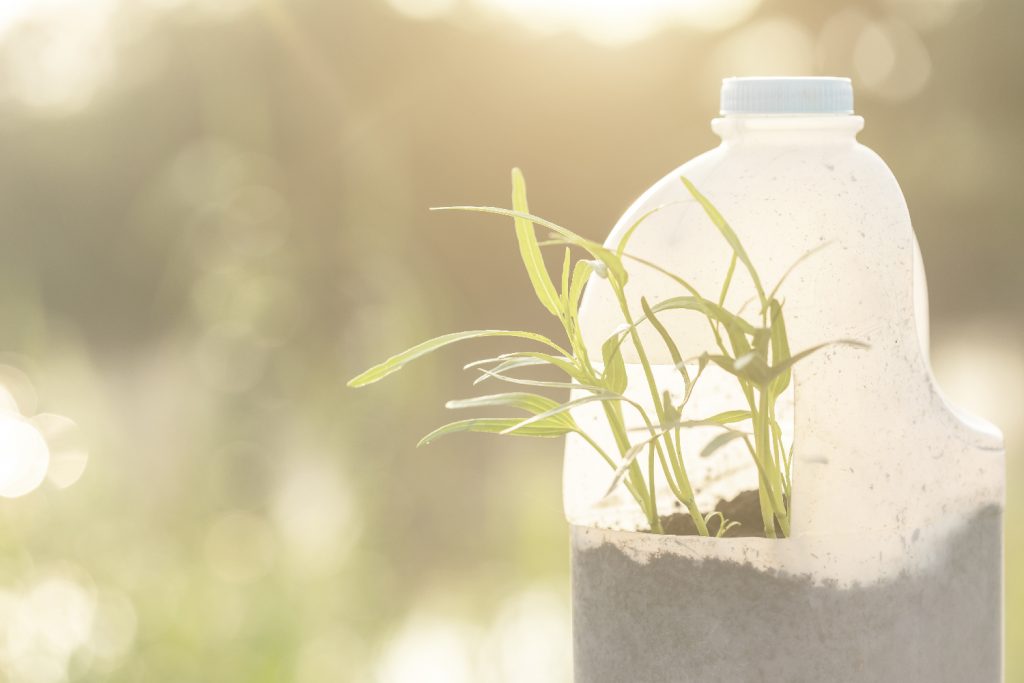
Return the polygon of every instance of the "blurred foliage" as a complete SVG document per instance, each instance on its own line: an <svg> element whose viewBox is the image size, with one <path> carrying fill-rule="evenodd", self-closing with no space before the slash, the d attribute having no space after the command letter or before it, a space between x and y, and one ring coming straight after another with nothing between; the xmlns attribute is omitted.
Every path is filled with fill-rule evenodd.
<svg viewBox="0 0 1024 683"><path fill-rule="evenodd" d="M354 395L343 382L368 363L421 338L457 329L509 326L554 333L554 322L525 295L512 233L466 216L428 214L425 207L442 204L507 205L507 170L518 163L529 171L535 210L599 240L630 201L663 173L717 142L706 125L716 109L717 79L733 74L849 72L858 80L858 109L869 121L861 139L887 159L905 190L929 270L937 370L953 397L984 409L1007 430L1011 484L1007 524L1010 680L1024 679L1024 576L1024 506L1015 497L1024 476L1018 396L1024 383L1024 320L1020 176L1024 4L1012 0L876 1L855 9L840 0L748 2L730 25L710 30L674 23L626 37L564 29L541 33L476 2L281 0L13 0L0 8L0 312L0 366L18 368L32 390L10 391L22 412L59 413L77 421L89 460L82 478L61 489L52 479L27 496L0 502L0 668L10 681L424 681L436 665L448 681L564 681L568 675L567 534L560 512L560 445L465 436L416 452L412 445L442 418L442 397L469 395L468 381L445 370L464 358L455 350L410 370L403 379Z"/></svg>

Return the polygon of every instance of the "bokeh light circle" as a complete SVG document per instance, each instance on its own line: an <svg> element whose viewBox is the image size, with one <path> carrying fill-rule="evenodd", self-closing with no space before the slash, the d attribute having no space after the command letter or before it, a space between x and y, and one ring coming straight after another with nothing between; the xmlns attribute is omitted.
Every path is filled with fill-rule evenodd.
<svg viewBox="0 0 1024 683"><path fill-rule="evenodd" d="M45 479L49 465L50 455L46 441L38 429L18 415L10 412L0 412L0 497L16 498L27 494L36 489Z"/></svg>

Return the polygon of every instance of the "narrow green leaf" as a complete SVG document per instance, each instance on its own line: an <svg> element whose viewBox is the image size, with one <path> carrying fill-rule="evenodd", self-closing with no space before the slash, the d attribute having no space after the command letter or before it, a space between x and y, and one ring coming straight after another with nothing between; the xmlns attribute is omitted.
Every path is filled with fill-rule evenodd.
<svg viewBox="0 0 1024 683"><path fill-rule="evenodd" d="M727 356L708 354L704 354L709 360L728 372L742 379L764 388L775 379L792 368L796 363L810 355L824 348L835 345L843 345L862 349L869 348L867 344L854 340L838 340L817 345L804 350L773 366L768 366L766 362L753 351L734 359Z"/></svg>
<svg viewBox="0 0 1024 683"><path fill-rule="evenodd" d="M512 433L523 427L548 420L576 408L589 403L597 401L618 401L627 400L622 396L608 392L604 392L582 397L563 403L552 409L523 420L520 424L510 427L503 432L503 434Z"/></svg>
<svg viewBox="0 0 1024 683"><path fill-rule="evenodd" d="M536 367L549 365L546 361L532 358L510 358L491 368L480 368L481 376L474 381L475 385L489 377L495 377L505 375L510 371L526 367Z"/></svg>
<svg viewBox="0 0 1024 683"><path fill-rule="evenodd" d="M513 354L508 354L508 358L519 358L524 359L528 358L540 361L545 364L555 367L582 384L590 384L592 379L587 372L582 369L576 364L575 360L570 359L566 354L560 357L545 353L539 352L517 352Z"/></svg>
<svg viewBox="0 0 1024 683"><path fill-rule="evenodd" d="M732 410L719 413L706 418L687 420L678 420L678 413L675 420L667 420L665 424L659 425L659 428L667 431L684 428L690 428L708 426L722 426L751 419L751 412L744 410ZM636 432L649 431L646 427L636 427L629 430Z"/></svg>
<svg viewBox="0 0 1024 683"><path fill-rule="evenodd" d="M379 364L374 366L347 382L347 386L356 388L371 384L402 368L410 362L450 344L465 340L488 337L512 337L536 341L546 345L556 350L563 355L568 355L561 347L542 335L520 331L492 330L475 330L448 334L426 341L396 355Z"/></svg>
<svg viewBox="0 0 1024 683"><path fill-rule="evenodd" d="M734 440L745 436L742 432L732 431L726 431L713 438L702 450L700 454L702 458L708 457L718 450Z"/></svg>
<svg viewBox="0 0 1024 683"><path fill-rule="evenodd" d="M624 360L621 353L622 333L615 333L602 344L602 356L604 364L604 371L602 379L604 386L610 391L616 394L621 394L625 392L628 382Z"/></svg>
<svg viewBox="0 0 1024 683"><path fill-rule="evenodd" d="M598 243L580 236L568 229L536 216L528 213L493 207L461 206L449 206L445 207L433 207L431 211L465 211L485 213L528 220L551 230L562 238L561 243L579 246L604 263L620 284L624 285L628 279L628 274L616 254Z"/></svg>
<svg viewBox="0 0 1024 683"><path fill-rule="evenodd" d="M578 314L579 304L584 287L592 272L592 268L586 260L578 260L574 266L572 273L568 304L569 308L574 314L574 318Z"/></svg>
<svg viewBox="0 0 1024 683"><path fill-rule="evenodd" d="M719 526L715 535L716 538L721 538L724 533L724 531L726 520L723 513L717 510L705 514L703 518L706 527L710 528L712 520L719 518Z"/></svg>
<svg viewBox="0 0 1024 683"><path fill-rule="evenodd" d="M672 403L669 390L664 390L661 397L662 409L662 414L666 424L661 426L664 430L668 424L679 422L681 415L680 409Z"/></svg>
<svg viewBox="0 0 1024 683"><path fill-rule="evenodd" d="M759 386L765 386L771 379L771 370L764 358L755 351L751 351L737 357L733 362L734 373L739 377L747 380Z"/></svg>
<svg viewBox="0 0 1024 683"><path fill-rule="evenodd" d="M511 407L518 408L533 414L541 413L560 405L551 398L527 392L511 392L507 393L479 396L466 399L453 400L446 402L446 408L455 410L462 409L469 409L485 407Z"/></svg>
<svg viewBox="0 0 1024 683"><path fill-rule="evenodd" d="M750 335L754 334L757 329L750 323L744 319L735 315L716 303L699 296L683 296L666 299L652 306L652 310L657 313L668 310L686 309L701 312L707 317L720 322L729 327L734 327L742 333Z"/></svg>
<svg viewBox="0 0 1024 683"><path fill-rule="evenodd" d="M737 262L737 254L734 252L730 260L730 264L727 271L720 294L718 302L719 306L724 306L725 300L727 296L735 270Z"/></svg>
<svg viewBox="0 0 1024 683"><path fill-rule="evenodd" d="M787 333L781 304L773 298L769 301L769 325L771 332L771 361L775 366L788 360L791 356ZM779 376L772 381L771 390L774 396L780 396L789 385L791 378L791 373L789 369L785 369Z"/></svg>
<svg viewBox="0 0 1024 683"><path fill-rule="evenodd" d="M724 326L733 348L734 354L741 355L749 351L750 347L745 335L754 335L758 330L744 319L735 315L713 302L698 296L683 296L670 298L660 302L652 307L652 311L659 312L667 310L686 309L700 312L711 321L718 321Z"/></svg>
<svg viewBox="0 0 1024 683"><path fill-rule="evenodd" d="M726 326L726 331L733 351L733 355L738 358L752 352L752 348L745 335L735 327L730 326Z"/></svg>
<svg viewBox="0 0 1024 683"><path fill-rule="evenodd" d="M661 210L666 205L662 205L654 208L646 212L642 215L629 227L620 240L616 250L617 255L621 260L628 242L631 238L636 230L647 218Z"/></svg>
<svg viewBox="0 0 1024 683"><path fill-rule="evenodd" d="M497 367L501 365L503 370L513 367L545 365L547 361L531 358L521 358L512 353L510 354L504 354L494 357L470 362L463 366L464 371L480 367L484 365L492 364Z"/></svg>
<svg viewBox="0 0 1024 683"><path fill-rule="evenodd" d="M629 254L625 254L626 257L643 265L669 278L691 293L694 297L704 299L693 285L677 275L648 260ZM708 323L711 331L719 347L725 352L725 350L719 330L719 325L712 319L708 319Z"/></svg>
<svg viewBox="0 0 1024 683"><path fill-rule="evenodd" d="M809 250L800 256L785 272L780 278L767 297L769 301L774 300L778 292L791 273L804 261L808 259L813 255L834 243L832 242L825 242Z"/></svg>
<svg viewBox="0 0 1024 683"><path fill-rule="evenodd" d="M799 361L820 350L827 347L840 345L860 349L867 349L871 347L868 344L855 340L844 339L820 344L802 351L794 355L782 362L771 367L769 374L769 381L778 377L791 368Z"/></svg>
<svg viewBox="0 0 1024 683"><path fill-rule="evenodd" d="M652 447L655 441L663 437L668 431L664 431L655 434L631 446L623 456L615 470L609 486L606 491L603 497L607 498L618 486L622 481L632 465L641 452L646 448Z"/></svg>
<svg viewBox="0 0 1024 683"><path fill-rule="evenodd" d="M693 377L689 385L686 389L683 399L681 403L681 408L685 407L690 399L694 388L709 363L709 359L706 355L702 355L698 360L698 369L696 373Z"/></svg>
<svg viewBox="0 0 1024 683"><path fill-rule="evenodd" d="M763 303L766 299L762 283L752 262L735 232L710 201L685 177L680 178L691 195L702 207L709 218L723 236L741 262L744 264L749 273L759 297Z"/></svg>
<svg viewBox="0 0 1024 683"><path fill-rule="evenodd" d="M559 406L558 402L548 397L526 392L511 392L507 393L489 395L447 402L446 407L450 409L471 409L487 407L510 407L520 409L535 415L547 412ZM559 422L572 429L577 429L577 425L569 414L561 413L554 418L554 422Z"/></svg>
<svg viewBox="0 0 1024 683"><path fill-rule="evenodd" d="M695 287L690 283L676 274L664 268L653 262L631 254L623 253L624 257L641 264L655 271L672 280L688 291L694 296L699 298L703 298Z"/></svg>
<svg viewBox="0 0 1024 683"><path fill-rule="evenodd" d="M608 389L594 385L571 382L550 381L516 377L490 370L480 370L484 375L473 383L478 385L482 379L492 379L518 385L542 388L567 389L571 391L576 390L582 390L594 393L605 393Z"/></svg>
<svg viewBox="0 0 1024 683"><path fill-rule="evenodd" d="M662 323L658 320L654 311L649 304L646 297L641 297L641 304L644 316L652 325L661 337L669 353L675 367L678 371L683 379L686 393L690 393L691 378L677 346Z"/></svg>
<svg viewBox="0 0 1024 683"><path fill-rule="evenodd" d="M700 361L717 365L731 374L735 374L734 359L728 356L717 354L705 353L700 356Z"/></svg>
<svg viewBox="0 0 1024 683"><path fill-rule="evenodd" d="M591 377L588 371L580 368L571 361L546 354L531 352L518 352L503 355L495 359L489 359L469 364L467 367L477 367L482 374L474 381L474 385L491 378L512 383L531 386L606 391L595 386L596 379ZM535 367L544 365L552 366L566 373L574 382L544 381L514 377L505 374L510 370L522 367ZM478 366L495 360L500 361L495 367L487 369Z"/></svg>
<svg viewBox="0 0 1024 683"><path fill-rule="evenodd" d="M740 379L742 385L744 382L744 391L749 393L751 386L762 386L770 380L768 364L763 358L753 351L749 351L735 358L727 355L707 354L708 359L724 371Z"/></svg>
<svg viewBox="0 0 1024 683"><path fill-rule="evenodd" d="M494 433L498 435L508 428L522 422L521 418L477 418L450 423L436 429L421 439L417 447L429 444L441 437L452 433L467 432ZM518 430L514 433L519 436L542 437L550 438L562 436L573 431L563 423L554 421L548 422L536 422Z"/></svg>
<svg viewBox="0 0 1024 683"><path fill-rule="evenodd" d="M716 538L722 538L730 529L740 526L739 522L728 520L725 518L724 514L719 511L714 511L709 513L705 517L705 525L710 526L711 520L715 518L719 518L719 526L715 535Z"/></svg>
<svg viewBox="0 0 1024 683"><path fill-rule="evenodd" d="M551 314L558 317L560 313L559 298L545 265L541 251L538 245L533 223L527 218L516 216L514 222L521 257L538 299ZM527 199L525 179L520 169L515 168L511 171L513 188L512 199L514 210L521 214L529 214Z"/></svg>
<svg viewBox="0 0 1024 683"><path fill-rule="evenodd" d="M743 421L751 418L751 413L747 410L731 410L724 411L710 417L694 421L697 424L708 424L723 425Z"/></svg>
<svg viewBox="0 0 1024 683"><path fill-rule="evenodd" d="M566 246L564 254L563 267L561 273L561 279L560 302L561 309L563 317L567 317L571 314L568 309L569 295L569 280L571 269L571 249Z"/></svg>

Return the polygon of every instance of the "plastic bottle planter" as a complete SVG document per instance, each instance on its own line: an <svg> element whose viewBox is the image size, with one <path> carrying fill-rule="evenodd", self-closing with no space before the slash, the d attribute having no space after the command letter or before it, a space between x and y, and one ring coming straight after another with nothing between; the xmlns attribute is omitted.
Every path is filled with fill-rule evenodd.
<svg viewBox="0 0 1024 683"><path fill-rule="evenodd" d="M718 291L730 255L678 178L689 177L731 223L766 281L774 281L806 252L828 244L793 270L782 290L793 349L843 337L867 341L868 351L837 347L805 359L794 371L792 534L786 539L663 536L634 531L645 524L625 497L601 499L608 482L607 468L571 436L567 442L565 504L572 527L575 673L578 683L688 681L704 683L750 681L985 682L1002 680L1002 516L1004 456L998 429L953 410L937 389L928 364L927 295L915 237L902 193L885 162L854 139L864 120L852 114L852 95L846 79L729 79L723 90L723 116L712 123L723 144L664 177L627 212L607 241L615 245L624 230L651 207L662 206L631 239L630 250L676 273L685 273L700 291ZM757 475L745 454L719 451L692 474L702 510L757 486ZM593 278L586 292L581 321L589 348L597 348L619 323L606 284ZM663 320L687 357L696 357L709 343L707 326L682 314ZM679 293L656 273L635 269L629 288L653 301ZM725 378L709 375L690 405L728 401ZM753 291L740 278L730 290L730 301L739 306Z"/></svg>

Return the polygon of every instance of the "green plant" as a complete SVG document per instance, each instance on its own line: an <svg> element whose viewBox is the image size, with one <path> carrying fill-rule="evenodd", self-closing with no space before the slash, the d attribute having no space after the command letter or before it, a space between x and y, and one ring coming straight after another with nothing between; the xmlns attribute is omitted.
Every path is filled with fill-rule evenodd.
<svg viewBox="0 0 1024 683"><path fill-rule="evenodd" d="M655 475L659 467L673 493L687 511L700 535L710 535L709 524L717 516L719 537L733 525L718 512L701 513L687 472L680 435L682 429L711 425L722 430L700 453L706 457L733 440L742 439L758 470L761 513L766 537L790 534L792 450L785 447L776 412L777 401L790 383L792 366L824 345L791 355L783 315L783 303L776 298L782 280L767 294L751 259L728 223L687 178L680 179L732 250L731 261L717 300L707 299L679 275L625 251L633 232L658 208L640 217L625 233L613 250L529 213L524 175L514 168L512 209L464 206L435 209L483 212L512 218L523 263L540 304L562 324L566 346L531 331L479 330L449 334L426 341L384 361L349 381L351 388L369 385L398 370L411 361L457 341L496 336L517 338L539 344L543 350L516 351L466 365L482 373L478 381L493 380L531 388L580 390L582 396L563 402L536 393L516 391L447 402L449 409L506 408L524 412L526 417L472 418L446 424L421 439L420 446L455 432L487 432L515 436L557 437L575 432L613 469L609 493L621 484L631 493L654 533L663 533L655 489ZM625 324L602 343L599 363L592 356L581 335L578 312L584 286L592 275L608 280ZM703 372L712 363L736 378L747 405L698 419L683 419L684 411ZM707 319L719 353L705 353L694 359L685 359L657 315L670 310L686 310ZM625 261L659 271L679 285L685 294L652 304L641 296L642 315L634 316L627 303L625 288L629 275ZM663 342L685 387L681 400L673 402L668 392L658 385L638 328L650 324ZM759 311L756 325L724 306L738 264L747 271L756 291ZM572 409L597 401L614 437L615 449L611 454L573 420ZM653 414L625 394L629 382L621 348L627 341L634 346L654 408ZM557 288L544 263L534 225L549 229L552 236L542 246L564 246L560 284ZM563 381L530 379L512 371L539 366L554 368L566 377ZM633 410L642 422L642 438L631 440L624 414ZM573 260L573 248L584 251L590 258ZM750 432L739 429L739 423L750 423Z"/></svg>

